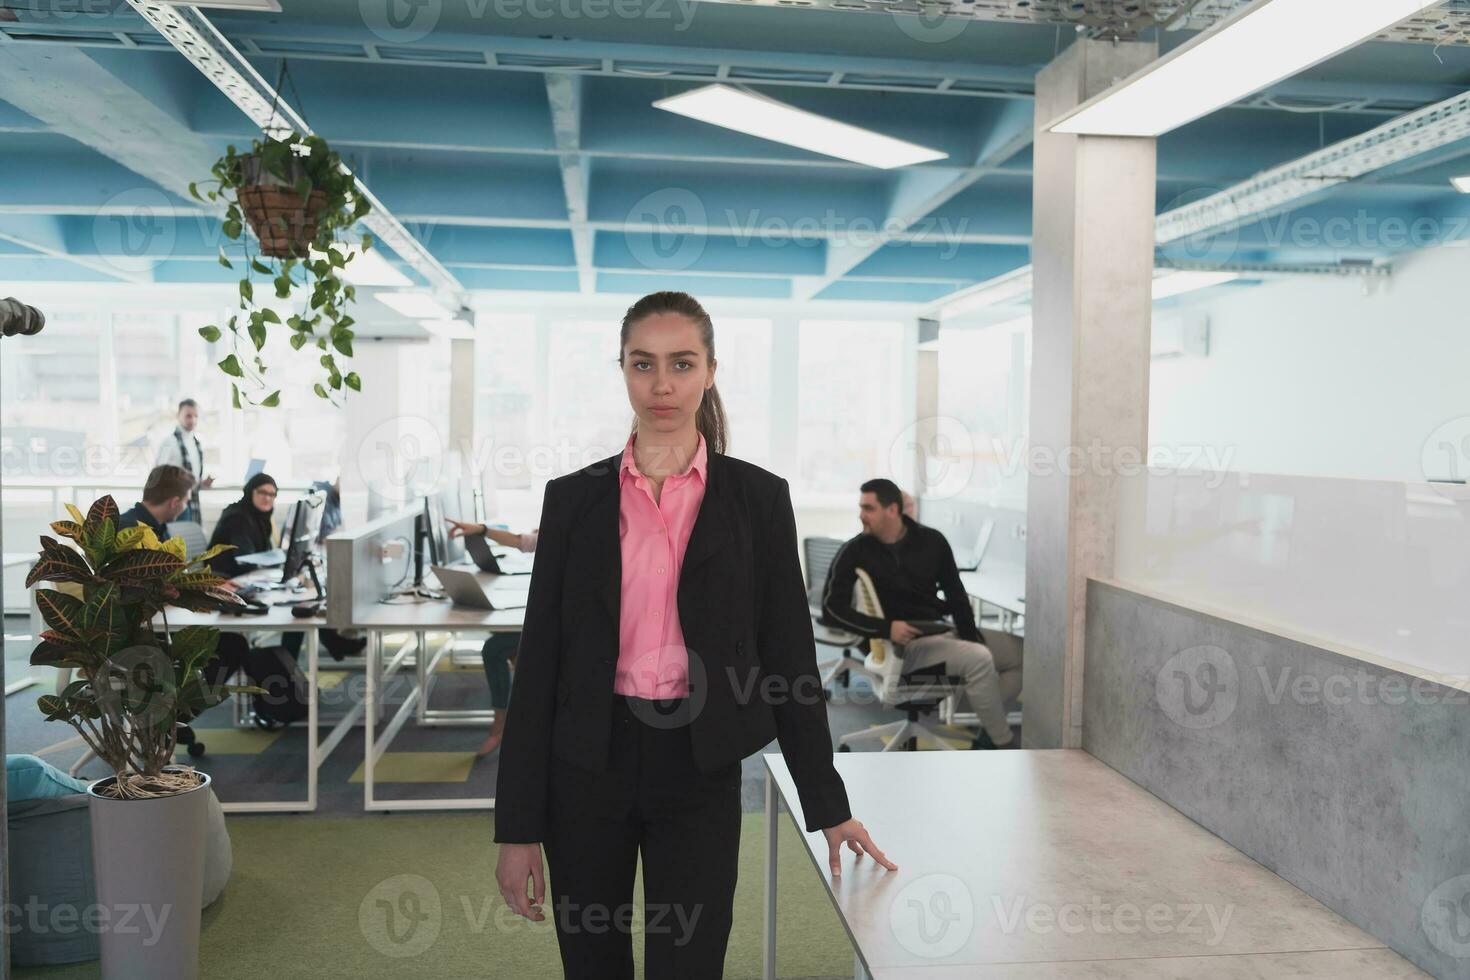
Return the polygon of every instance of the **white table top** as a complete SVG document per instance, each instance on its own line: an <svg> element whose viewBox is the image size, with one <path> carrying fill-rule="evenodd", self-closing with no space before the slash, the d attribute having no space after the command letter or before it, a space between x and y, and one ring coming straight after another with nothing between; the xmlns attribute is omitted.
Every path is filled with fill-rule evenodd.
<svg viewBox="0 0 1470 980"><path fill-rule="evenodd" d="M7 552L3 554L3 568L9 568L15 566L35 564L39 557L38 553L28 552L17 553Z"/></svg>
<svg viewBox="0 0 1470 980"><path fill-rule="evenodd" d="M402 599L357 607L353 611L353 626L376 630L519 630L524 623L524 605L531 575L493 575L467 565L462 568L473 573L494 603L498 597L503 597L516 607L488 610L457 605L448 600L425 599L417 601Z"/></svg>
<svg viewBox="0 0 1470 980"><path fill-rule="evenodd" d="M1211 977L1256 977L1275 974L1248 972L1253 960L1297 952L1324 969L1345 951L1372 964L1319 975L1342 977L1419 976L1419 972L1373 938L1082 750L977 752L845 753L834 756L856 817L899 870L891 872L844 849L842 877L831 879L823 834L802 834L809 854L843 923L875 980L954 980L981 977L1153 977L1200 975L1193 968L1171 973L1163 965L1176 958L1210 956ZM799 832L804 823L789 771L780 754L763 756ZM1132 961L1129 972L1108 972L1105 960L1116 970L1120 960ZM781 935L780 897L777 893L777 934Z"/></svg>
<svg viewBox="0 0 1470 980"><path fill-rule="evenodd" d="M1023 565L991 562L983 562L980 569L973 571L962 571L960 575L967 592L981 601L1008 611L1020 614L1025 614L1025 569Z"/></svg>

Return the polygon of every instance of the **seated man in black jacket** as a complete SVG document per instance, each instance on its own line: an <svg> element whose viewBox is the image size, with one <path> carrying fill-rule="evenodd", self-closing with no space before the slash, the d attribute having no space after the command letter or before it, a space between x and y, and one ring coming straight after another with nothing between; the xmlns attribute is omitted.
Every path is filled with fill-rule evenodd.
<svg viewBox="0 0 1470 980"><path fill-rule="evenodd" d="M973 748L1019 748L1006 719L1005 704L1020 691L1021 661L1009 652L997 658L982 641L948 541L940 531L924 526L901 512L902 494L894 482L875 478L861 486L860 517L865 531L847 542L834 559L823 598L824 621L867 637L889 639L904 662L905 674L943 662L947 673L964 677L966 696L982 725ZM857 567L869 574L877 593L885 618L868 617L854 608L852 599ZM955 627L948 632L922 637L909 621L938 620L949 614Z"/></svg>
<svg viewBox="0 0 1470 980"><path fill-rule="evenodd" d="M169 534L166 525L178 518L188 506L195 479L189 472L178 466L161 465L153 468L146 477L142 499L119 515L116 530L142 525L151 527L159 541L168 540Z"/></svg>

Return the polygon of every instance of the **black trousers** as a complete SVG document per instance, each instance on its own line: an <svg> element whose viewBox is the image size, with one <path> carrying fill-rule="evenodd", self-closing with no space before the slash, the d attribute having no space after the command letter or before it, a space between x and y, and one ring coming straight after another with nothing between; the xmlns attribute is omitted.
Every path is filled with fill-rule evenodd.
<svg viewBox="0 0 1470 980"><path fill-rule="evenodd" d="M652 701L616 696L608 769L600 774L555 761L550 775L548 833L543 844L548 861L547 912L554 919L565 976L570 980L632 980L634 973L632 934L641 929L645 938L645 976L650 980L709 980L722 976L736 886L741 823L741 767L739 762L709 775L694 767L684 701ZM641 923L633 907L635 870L642 854L644 899Z"/></svg>

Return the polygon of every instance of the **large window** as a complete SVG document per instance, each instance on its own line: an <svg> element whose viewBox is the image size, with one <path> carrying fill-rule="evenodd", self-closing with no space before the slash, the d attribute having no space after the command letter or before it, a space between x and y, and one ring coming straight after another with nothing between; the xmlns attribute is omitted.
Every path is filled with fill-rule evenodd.
<svg viewBox="0 0 1470 980"><path fill-rule="evenodd" d="M969 329L944 327L939 338L939 424L934 431L943 452L953 454L947 470L936 475L937 493L1023 509L1026 505L1026 445L1031 324L1027 321Z"/></svg>
<svg viewBox="0 0 1470 980"><path fill-rule="evenodd" d="M888 477L904 485L912 481L911 455L897 449L911 420L913 400L902 398L905 328L900 322L805 320L800 323L798 369L798 477L801 490L850 500L861 483L873 477Z"/></svg>
<svg viewBox="0 0 1470 980"><path fill-rule="evenodd" d="M731 455L767 468L772 467L771 421L772 417L771 352L771 324L769 320L716 318L717 385L726 412Z"/></svg>

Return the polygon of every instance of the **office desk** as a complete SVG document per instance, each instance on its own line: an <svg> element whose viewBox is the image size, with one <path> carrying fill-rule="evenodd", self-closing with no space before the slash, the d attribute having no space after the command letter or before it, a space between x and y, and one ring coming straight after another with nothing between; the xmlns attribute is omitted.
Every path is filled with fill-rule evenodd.
<svg viewBox="0 0 1470 980"><path fill-rule="evenodd" d="M245 633L305 631L306 673L309 685L309 709L307 721L308 757L306 799L293 801L264 801L221 803L225 812L308 812L317 809L318 772L323 762L343 739L363 709L361 704L353 706L323 741L318 739L319 683L319 640L317 630L326 626L325 617L295 618L288 606L272 606L265 614L239 616L216 613L203 613L173 608L166 610L167 628L171 631L194 625L213 627L225 632ZM232 683L249 684L250 680L242 675Z"/></svg>
<svg viewBox="0 0 1470 980"><path fill-rule="evenodd" d="M1384 945L1083 751L1006 751L836 755L854 813L899 871L891 872L844 849L841 878L831 879L823 833L803 834L803 844L855 949L855 976L887 980L974 980L978 978L1039 978L1300 977L1373 980L1424 975ZM786 802L799 833L804 824L791 775L782 756L767 753L767 836L764 977L775 978L777 800Z"/></svg>
<svg viewBox="0 0 1470 980"><path fill-rule="evenodd" d="M488 726L494 719L494 710L431 708L429 703L440 662L453 645L446 644L430 656L427 640L428 632L520 632L524 621L524 608L485 610L455 605L447 600L424 600L413 602L382 602L354 611L353 626L368 631L366 698L366 747L364 769L364 809L377 811L410 810L494 809L494 798L395 800L378 800L375 794L375 767L412 713L419 726ZM381 736L376 735L379 693L384 683L406 664L411 653L416 676L408 694L384 727ZM513 595L523 604L529 575L497 576L478 571L474 573L494 602L496 594ZM391 632L412 632L415 642L403 646L385 663L383 648L384 635Z"/></svg>
<svg viewBox="0 0 1470 980"><path fill-rule="evenodd" d="M1001 629L1006 632L1013 632L1016 616L1024 616L1026 586L1024 565L1015 564L984 562L979 570L971 571L961 571L960 576L967 593L984 604L994 606L1001 611Z"/></svg>

